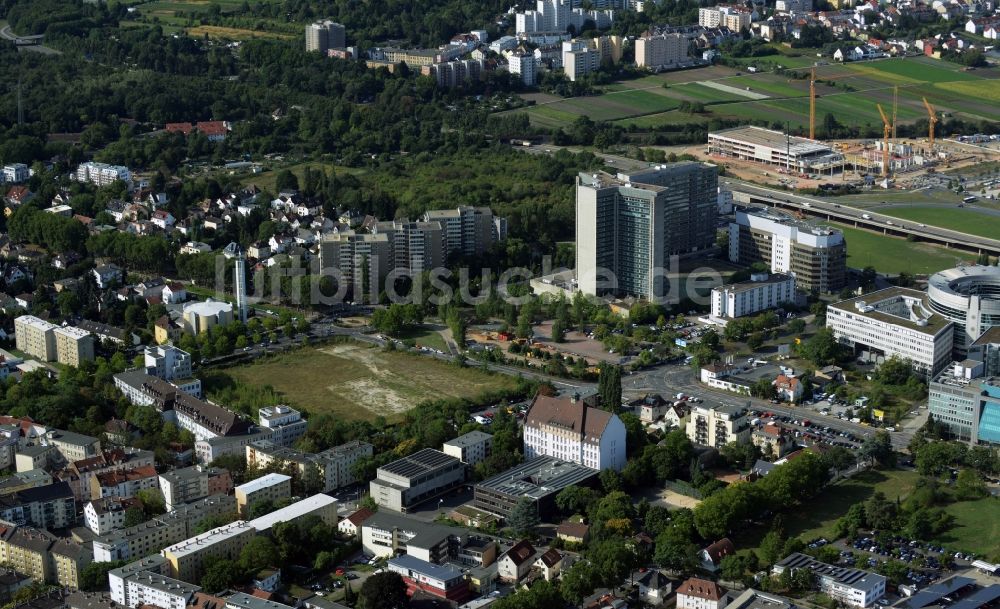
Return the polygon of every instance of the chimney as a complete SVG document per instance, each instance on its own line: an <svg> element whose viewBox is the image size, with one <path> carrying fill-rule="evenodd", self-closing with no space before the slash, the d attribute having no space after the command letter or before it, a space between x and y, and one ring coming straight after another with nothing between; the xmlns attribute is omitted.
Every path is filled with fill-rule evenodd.
<svg viewBox="0 0 1000 609"><path fill-rule="evenodd" d="M574 393L571 397L570 399L572 403L576 403L579 401L580 397L579 393Z"/></svg>

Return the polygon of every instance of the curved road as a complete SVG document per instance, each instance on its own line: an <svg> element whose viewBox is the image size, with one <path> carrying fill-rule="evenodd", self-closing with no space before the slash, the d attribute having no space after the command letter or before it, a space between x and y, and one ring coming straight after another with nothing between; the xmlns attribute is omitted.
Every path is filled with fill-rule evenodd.
<svg viewBox="0 0 1000 609"><path fill-rule="evenodd" d="M16 47L21 51L30 51L45 54L61 54L61 51L39 44L37 45L23 45ZM15 41L22 38L12 32L10 25L5 24L3 27L0 27L0 38L10 41Z"/></svg>

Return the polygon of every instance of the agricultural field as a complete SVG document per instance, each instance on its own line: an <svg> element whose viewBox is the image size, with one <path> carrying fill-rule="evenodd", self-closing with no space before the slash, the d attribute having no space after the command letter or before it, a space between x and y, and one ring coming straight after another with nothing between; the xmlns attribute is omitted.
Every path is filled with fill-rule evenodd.
<svg viewBox="0 0 1000 609"><path fill-rule="evenodd" d="M485 392L513 387L515 380L511 377L485 372L476 368L461 368L440 360L399 352L392 352L357 343L338 343L304 348L265 359L249 365L226 369L221 373L243 383L273 388L288 404L312 413L331 413L349 419L368 419L376 416L397 417L423 400L446 397L473 398Z"/></svg>
<svg viewBox="0 0 1000 609"><path fill-rule="evenodd" d="M848 251L848 267L860 269L871 265L883 273L894 274L905 272L913 274L928 274L956 266L957 262L974 260L975 255L926 243L910 242L901 238L882 235L844 225L833 223L835 227L843 231Z"/></svg>
<svg viewBox="0 0 1000 609"><path fill-rule="evenodd" d="M888 215L902 219L988 238L996 238L1000 233L1000 215L993 215L980 212L970 209L959 209L952 207L888 207L878 209L879 213Z"/></svg>
<svg viewBox="0 0 1000 609"><path fill-rule="evenodd" d="M534 124L548 128L564 126L583 114L596 121L615 121L624 126L647 128L707 121L716 118L775 121L779 118L798 128L807 125L809 112L808 81L770 72L747 74L728 67L715 66L646 76L606 86L604 94L575 101L566 99L546 104L547 110L532 108L527 111ZM821 119L829 112L842 124L857 126L879 126L881 122L876 103L890 113L897 87L897 117L902 124L926 119L925 98L938 110L976 120L1000 121L1000 70L988 69L964 71L958 65L923 57L820 66L817 70L817 116ZM814 59L806 55L791 57L776 55L763 58L761 64L809 68ZM706 110L701 116L671 112L681 101L695 101L706 105ZM717 88L704 83L719 83Z"/></svg>

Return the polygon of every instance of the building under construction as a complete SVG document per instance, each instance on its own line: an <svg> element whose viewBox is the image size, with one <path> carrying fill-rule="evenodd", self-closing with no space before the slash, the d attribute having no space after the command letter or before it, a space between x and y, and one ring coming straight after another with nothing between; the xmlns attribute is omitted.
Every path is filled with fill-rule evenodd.
<svg viewBox="0 0 1000 609"><path fill-rule="evenodd" d="M708 153L724 157L776 166L795 173L830 172L841 169L844 164L844 155L823 142L789 135L776 131L754 126L745 126L710 132L708 136Z"/></svg>

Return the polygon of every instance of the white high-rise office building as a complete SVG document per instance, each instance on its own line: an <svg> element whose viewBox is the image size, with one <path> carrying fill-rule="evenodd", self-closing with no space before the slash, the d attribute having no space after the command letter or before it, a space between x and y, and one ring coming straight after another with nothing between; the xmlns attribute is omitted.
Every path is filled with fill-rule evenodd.
<svg viewBox="0 0 1000 609"><path fill-rule="evenodd" d="M313 22L305 28L306 42L306 51L317 51L324 54L330 49L337 49L346 47L346 31L344 25L328 20Z"/></svg>

